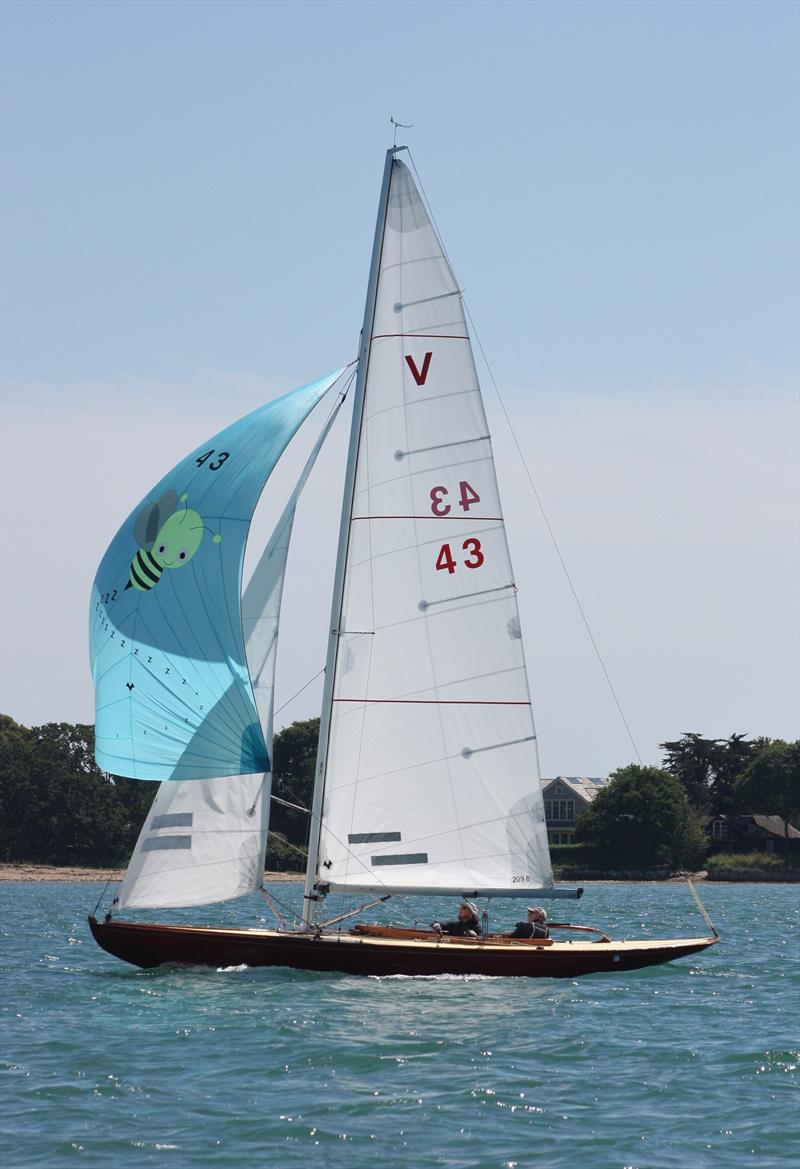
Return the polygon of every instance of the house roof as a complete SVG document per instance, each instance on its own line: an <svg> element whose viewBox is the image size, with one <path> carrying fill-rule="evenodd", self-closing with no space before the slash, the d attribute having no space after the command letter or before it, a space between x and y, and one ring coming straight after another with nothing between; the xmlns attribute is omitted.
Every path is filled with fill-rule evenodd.
<svg viewBox="0 0 800 1169"><path fill-rule="evenodd" d="M543 792L552 784L558 781L589 804L608 781L606 777L580 777L559 775L559 776L540 779Z"/></svg>
<svg viewBox="0 0 800 1169"><path fill-rule="evenodd" d="M715 821L728 821L734 828L743 821L751 820L760 828L769 834L784 838L784 820L778 815L750 814L741 815L726 815L708 816L704 818L707 825ZM800 831L789 823L788 836L790 840L800 839Z"/></svg>
<svg viewBox="0 0 800 1169"><path fill-rule="evenodd" d="M753 814L752 818L758 826L769 833L783 838L785 833L785 821L780 817L776 815L767 815ZM788 828L788 839L800 839L800 831L789 823Z"/></svg>

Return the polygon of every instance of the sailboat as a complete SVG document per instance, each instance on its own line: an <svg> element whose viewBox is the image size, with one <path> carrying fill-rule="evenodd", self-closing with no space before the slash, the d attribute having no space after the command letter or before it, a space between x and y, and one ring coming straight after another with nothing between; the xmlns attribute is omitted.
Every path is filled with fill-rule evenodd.
<svg viewBox="0 0 800 1169"><path fill-rule="evenodd" d="M278 966L366 975L436 975L567 976L648 966L701 951L718 940L716 934L668 940L614 941L601 931L564 922L544 938L457 937L422 928L345 922L394 895L470 898L576 898L582 891L553 884L518 606L487 422L458 283L410 168L395 145L386 153L358 360L255 410L189 454L153 488L122 525L96 572L90 608L90 649L96 696L96 759L104 772L161 783L123 881L104 920L89 917L93 937L109 953L145 969L167 963ZM268 929L159 924L119 917L126 910L210 905L262 888L271 796L273 699L284 574L299 496L343 402L352 395L352 416L332 600L302 916ZM325 423L246 588L242 590L245 547L254 510L276 464L300 426L322 401L330 403ZM326 920L325 900L332 893L373 900Z"/></svg>

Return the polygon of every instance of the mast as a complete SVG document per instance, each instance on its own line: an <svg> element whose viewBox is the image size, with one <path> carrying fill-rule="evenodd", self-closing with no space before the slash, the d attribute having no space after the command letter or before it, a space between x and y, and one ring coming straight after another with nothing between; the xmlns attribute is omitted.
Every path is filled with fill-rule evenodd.
<svg viewBox="0 0 800 1169"><path fill-rule="evenodd" d="M354 495L358 453L364 409L364 402L381 259L387 214L392 168L395 154L407 148L397 146L387 149L378 210L359 351L348 456L347 460L329 629L329 637L320 722L320 730L312 801L309 845L303 904L303 929L310 929L316 896L314 890L318 858L328 745L330 732L332 700L344 591L344 580L350 530L350 519Z"/></svg>

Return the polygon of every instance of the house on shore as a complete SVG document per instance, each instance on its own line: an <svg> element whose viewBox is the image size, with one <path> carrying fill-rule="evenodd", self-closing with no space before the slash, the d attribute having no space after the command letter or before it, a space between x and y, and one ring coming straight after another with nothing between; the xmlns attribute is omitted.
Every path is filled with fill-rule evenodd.
<svg viewBox="0 0 800 1169"><path fill-rule="evenodd" d="M777 815L748 814L750 815L719 815L711 819L708 825L708 831L712 846L719 851L746 852L754 851L769 852L782 852L785 846L786 826L785 821ZM800 848L800 831L789 823L788 828L789 847L793 850Z"/></svg>
<svg viewBox="0 0 800 1169"><path fill-rule="evenodd" d="M585 810L608 781L606 777L576 777L558 776L554 778L542 778L541 784L549 844L573 844L577 817Z"/></svg>

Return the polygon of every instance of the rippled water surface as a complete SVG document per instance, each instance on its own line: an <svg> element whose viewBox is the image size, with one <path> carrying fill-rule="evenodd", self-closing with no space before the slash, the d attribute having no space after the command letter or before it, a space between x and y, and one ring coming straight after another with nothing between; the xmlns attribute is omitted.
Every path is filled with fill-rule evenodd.
<svg viewBox="0 0 800 1169"><path fill-rule="evenodd" d="M797 886L707 885L702 894L724 940L706 954L642 972L590 976L575 981L472 978L371 979L267 969L136 971L97 949L84 921L102 887L83 884L7 884L2 886L3 1166L256 1166L340 1169L382 1164L389 1169L570 1166L585 1169L787 1168L797 1155L798 1011L800 1004L800 916ZM616 936L698 936L706 929L681 885L591 885L571 920L602 925ZM249 900L183 916L183 920L263 925L263 901ZM426 903L397 900L383 912L397 922L430 919ZM298 900L298 887L276 886L282 899ZM492 921L495 928L515 919L513 906ZM456 907L436 906L439 916Z"/></svg>

